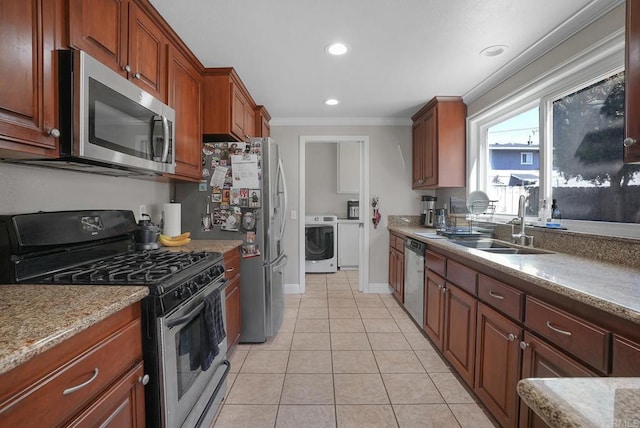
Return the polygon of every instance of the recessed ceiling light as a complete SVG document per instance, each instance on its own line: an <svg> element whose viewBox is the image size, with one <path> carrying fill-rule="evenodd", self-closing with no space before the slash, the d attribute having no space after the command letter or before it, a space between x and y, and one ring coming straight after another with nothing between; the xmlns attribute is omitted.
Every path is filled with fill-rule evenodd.
<svg viewBox="0 0 640 428"><path fill-rule="evenodd" d="M330 98L326 100L325 101L324 103L329 106L334 106L338 104L339 104L339 100L338 100L334 98Z"/></svg>
<svg viewBox="0 0 640 428"><path fill-rule="evenodd" d="M505 52L508 47L509 46L503 45L493 45L495 46L490 46L481 50L479 54L482 56L491 57L499 56L500 55Z"/></svg>
<svg viewBox="0 0 640 428"><path fill-rule="evenodd" d="M340 43L334 43L326 47L327 54L328 53L332 55L338 56L346 54L349 50L349 48L346 44Z"/></svg>

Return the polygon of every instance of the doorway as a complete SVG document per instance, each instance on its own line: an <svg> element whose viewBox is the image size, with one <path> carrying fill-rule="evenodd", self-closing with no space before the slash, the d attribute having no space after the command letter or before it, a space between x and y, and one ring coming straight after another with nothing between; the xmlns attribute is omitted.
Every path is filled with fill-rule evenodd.
<svg viewBox="0 0 640 428"><path fill-rule="evenodd" d="M307 149L313 150L321 146L329 150L335 150L336 172L339 168L338 161L340 144L357 148L355 156L360 168L356 175L357 185L353 190L348 190L346 194L353 192L358 201L358 217L354 220L358 225L358 290L362 292L368 292L369 276L369 230L367 221L369 201L369 136L300 136L299 163L299 204L298 211L300 216L299 227L299 293L305 293L305 219L307 215L332 214L327 212L307 212L307 199L313 197L307 190L307 173L314 168L317 164L307 165ZM344 189L344 183L340 185L340 180L336 173L335 181L336 185L335 195L341 194L340 186ZM342 211L333 213L340 217L348 217L346 201ZM355 168L347 168L343 171L352 172ZM354 183L353 176L350 183ZM333 209L327 207L327 211ZM314 208L322 211L322 208Z"/></svg>

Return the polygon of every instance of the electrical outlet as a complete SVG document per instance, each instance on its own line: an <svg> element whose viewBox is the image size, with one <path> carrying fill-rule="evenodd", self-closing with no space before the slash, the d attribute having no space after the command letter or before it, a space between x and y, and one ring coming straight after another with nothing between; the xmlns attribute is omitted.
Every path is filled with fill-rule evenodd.
<svg viewBox="0 0 640 428"><path fill-rule="evenodd" d="M140 204L139 207L138 220L141 220L142 218L142 214L148 214L147 208L145 204Z"/></svg>
<svg viewBox="0 0 640 428"><path fill-rule="evenodd" d="M291 220L296 220L297 218L297 211L295 210L291 210L290 215Z"/></svg>

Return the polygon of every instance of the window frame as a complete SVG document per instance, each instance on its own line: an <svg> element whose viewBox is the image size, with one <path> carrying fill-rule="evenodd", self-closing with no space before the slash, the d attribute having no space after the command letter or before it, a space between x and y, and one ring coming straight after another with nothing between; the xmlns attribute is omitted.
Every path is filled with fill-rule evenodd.
<svg viewBox="0 0 640 428"><path fill-rule="evenodd" d="M551 174L553 161L550 151L552 144L552 128L553 102L562 97L568 95L624 70L624 31L617 31L589 48L559 64L534 80L516 89L509 94L467 118L468 139L467 144L467 193L477 190L487 191L488 151L487 130L492 126L534 108L539 107L539 172L540 199L552 200L552 191ZM640 225L632 223L620 223L563 219L563 223L569 230L608 235L640 238ZM514 216L494 214L493 220L499 222L510 221ZM538 219L530 216L531 222Z"/></svg>
<svg viewBox="0 0 640 428"><path fill-rule="evenodd" d="M533 152L521 152L520 155L520 165L532 165L534 164L533 159Z"/></svg>

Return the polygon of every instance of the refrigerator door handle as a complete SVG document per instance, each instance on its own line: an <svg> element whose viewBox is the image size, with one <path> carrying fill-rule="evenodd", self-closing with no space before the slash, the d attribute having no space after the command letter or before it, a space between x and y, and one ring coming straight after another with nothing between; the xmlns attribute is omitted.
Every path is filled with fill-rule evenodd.
<svg viewBox="0 0 640 428"><path fill-rule="evenodd" d="M272 266L272 272L276 272L280 270L286 265L288 260L288 256L284 253Z"/></svg>
<svg viewBox="0 0 640 428"><path fill-rule="evenodd" d="M284 236L286 221L286 213L288 208L286 180L284 175L283 168L282 158L278 157L278 171L277 175L282 179L282 192L279 191L281 189L278 189L278 192L283 194L283 208L281 212L280 240L282 243Z"/></svg>

